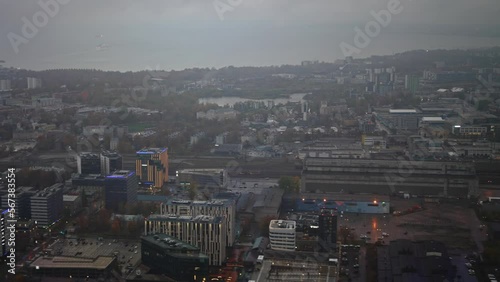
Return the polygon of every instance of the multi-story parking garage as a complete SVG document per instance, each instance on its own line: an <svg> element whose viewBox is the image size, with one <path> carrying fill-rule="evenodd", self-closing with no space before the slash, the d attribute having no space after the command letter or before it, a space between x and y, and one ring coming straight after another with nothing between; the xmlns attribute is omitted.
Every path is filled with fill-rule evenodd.
<svg viewBox="0 0 500 282"><path fill-rule="evenodd" d="M304 162L302 177L302 183L301 192L306 193L366 193L390 195L402 191L413 195L426 196L457 197L464 198L470 196L476 196L478 192L478 179L472 162L457 162L419 161L393 160L345 159L321 158L307 158Z"/></svg>

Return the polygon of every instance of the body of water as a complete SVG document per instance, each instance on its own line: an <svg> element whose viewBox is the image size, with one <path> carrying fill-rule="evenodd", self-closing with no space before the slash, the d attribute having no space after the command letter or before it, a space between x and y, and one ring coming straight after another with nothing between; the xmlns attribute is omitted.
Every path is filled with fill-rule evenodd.
<svg viewBox="0 0 500 282"><path fill-rule="evenodd" d="M250 99L238 97L230 97L208 98L201 98L197 101L201 104L216 104L221 107L228 105L229 107L233 107L235 103L241 102L252 101L257 101L266 103L270 101L274 102L274 105L283 104L290 102L300 102L304 100L303 98L309 93L296 93L291 95L287 98L265 99Z"/></svg>

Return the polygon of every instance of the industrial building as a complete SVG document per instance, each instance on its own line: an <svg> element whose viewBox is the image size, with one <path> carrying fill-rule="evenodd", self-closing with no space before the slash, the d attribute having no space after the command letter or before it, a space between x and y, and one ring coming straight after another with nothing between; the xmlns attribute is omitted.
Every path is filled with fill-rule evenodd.
<svg viewBox="0 0 500 282"><path fill-rule="evenodd" d="M209 259L209 265L222 265L226 259L226 252L227 242L225 221L223 217L216 217L203 215L193 216L186 215L182 216L176 215L166 215L155 214L148 217L145 221L145 235L164 234L171 236L188 244L193 245L199 248L203 254L207 255Z"/></svg>
<svg viewBox="0 0 500 282"><path fill-rule="evenodd" d="M414 131L418 130L419 122L422 115L415 109L376 109L375 116L380 123L388 128L395 130L408 131Z"/></svg>
<svg viewBox="0 0 500 282"><path fill-rule="evenodd" d="M235 201L232 197L231 199L221 199L205 201L172 200L170 200L160 205L160 214L173 214L181 216L194 216L203 215L223 217L226 227L227 245L231 247L234 243L236 235L236 205Z"/></svg>
<svg viewBox="0 0 500 282"><path fill-rule="evenodd" d="M168 155L167 148L147 148L136 152L136 173L141 185L148 185L152 186L156 188L161 188L164 184L168 182Z"/></svg>
<svg viewBox="0 0 500 282"><path fill-rule="evenodd" d="M35 223L39 227L47 227L51 225L57 221L61 219L62 215L63 207L63 184L56 184L46 188L38 192L32 196L30 201L31 205L31 218Z"/></svg>
<svg viewBox="0 0 500 282"><path fill-rule="evenodd" d="M285 251L295 251L296 247L296 222L289 220L271 220L269 226L269 236L271 248L272 250Z"/></svg>
<svg viewBox="0 0 500 282"><path fill-rule="evenodd" d="M134 204L137 202L137 198L138 182L134 171L122 170L121 171L117 171L110 175L105 177L105 207L110 210L114 210L115 211L126 204Z"/></svg>
<svg viewBox="0 0 500 282"><path fill-rule="evenodd" d="M155 234L141 237L141 257L142 263L154 270L157 273L162 273L177 281L206 281L208 274L209 261L208 256L202 253L198 247L185 243L165 234Z"/></svg>
<svg viewBox="0 0 500 282"><path fill-rule="evenodd" d="M301 181L301 192L306 193L368 193L388 195L403 191L415 195L425 196L462 197L474 196L478 194L478 181L473 163L461 162L427 161L385 160L353 159L323 158L307 158L304 162Z"/></svg>

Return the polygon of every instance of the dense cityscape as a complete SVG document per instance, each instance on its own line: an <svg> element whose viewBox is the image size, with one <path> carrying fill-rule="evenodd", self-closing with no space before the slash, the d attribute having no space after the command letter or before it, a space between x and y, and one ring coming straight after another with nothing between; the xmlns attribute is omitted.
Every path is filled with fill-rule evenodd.
<svg viewBox="0 0 500 282"><path fill-rule="evenodd" d="M198 281L254 282L275 281L497 281L500 276L500 133L500 69L500 47L410 50L389 55L349 56L331 61L297 59L296 64L186 68L182 70L107 71L89 68L52 68L33 70L11 66L8 55L0 61L0 200L2 248L1 281ZM235 7L220 0L214 10L227 18ZM112 47L103 43L96 47L99 52Z"/></svg>
<svg viewBox="0 0 500 282"><path fill-rule="evenodd" d="M263 68L192 69L179 72L152 71L139 73L117 73L88 70L61 70L34 72L9 68L2 68L2 126L2 209L9 211L8 175L14 174L16 186L16 274L31 277L82 277L151 282L149 276L176 281L204 281L285 280L305 274L319 281L354 278L383 281L381 277L451 278L492 272L491 265L498 265L498 198L500 137L495 134L499 124L499 49L461 51L413 51L392 56L342 60L332 63L303 61L301 65ZM423 264L408 271L408 265L381 265L381 261L400 261L399 249L409 250L407 264ZM415 251L424 248L447 255L429 258ZM412 60L419 61L410 68L401 66Z"/></svg>

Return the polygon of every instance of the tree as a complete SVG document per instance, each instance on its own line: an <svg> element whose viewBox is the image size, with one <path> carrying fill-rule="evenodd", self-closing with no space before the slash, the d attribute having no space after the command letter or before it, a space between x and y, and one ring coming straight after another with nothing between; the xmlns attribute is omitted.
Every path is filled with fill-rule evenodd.
<svg viewBox="0 0 500 282"><path fill-rule="evenodd" d="M280 188L284 190L287 193L298 193L300 190L300 178L296 176L294 177L286 176L282 176L279 181L278 183Z"/></svg>
<svg viewBox="0 0 500 282"><path fill-rule="evenodd" d="M188 188L188 197L192 200L194 200L198 192L198 184L195 182L191 182Z"/></svg>

